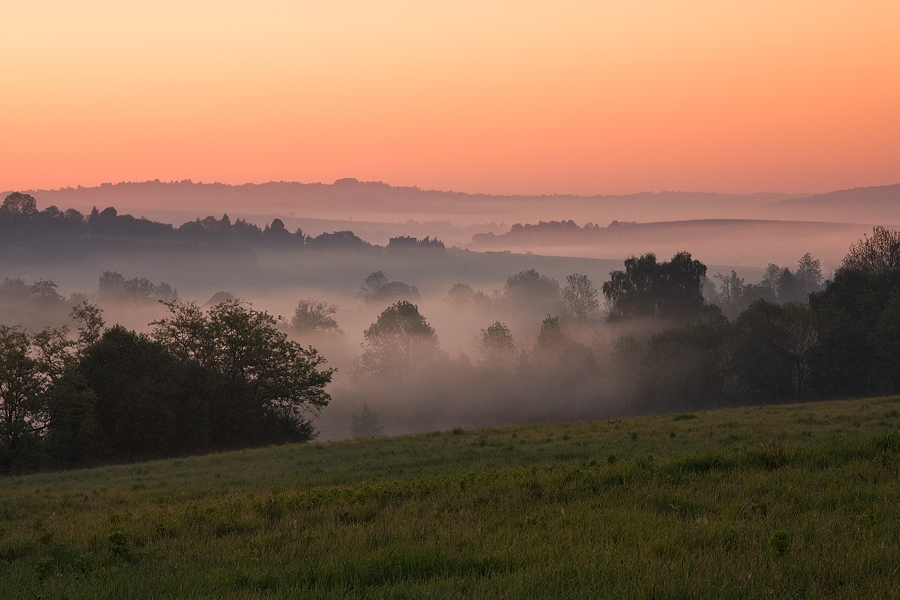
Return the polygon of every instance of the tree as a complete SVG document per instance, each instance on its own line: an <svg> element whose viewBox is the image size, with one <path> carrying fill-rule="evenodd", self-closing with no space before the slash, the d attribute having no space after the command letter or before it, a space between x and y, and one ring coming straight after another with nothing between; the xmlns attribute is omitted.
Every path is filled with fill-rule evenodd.
<svg viewBox="0 0 900 600"><path fill-rule="evenodd" d="M487 362L493 365L509 362L515 356L515 346L513 337L509 328L504 324L498 321L486 328L482 329L478 340L479 349L483 359Z"/></svg>
<svg viewBox="0 0 900 600"><path fill-rule="evenodd" d="M559 349L569 340L563 332L559 321L559 317L549 315L542 321L540 329L535 345L535 351L551 352Z"/></svg>
<svg viewBox="0 0 900 600"><path fill-rule="evenodd" d="M94 394L92 419L81 419L100 432L98 447L93 450L103 458L122 459L144 459L168 456L179 451L206 451L203 442L208 439L208 425L205 421L200 424L183 413L191 403L189 390L190 368L178 361L161 343L118 325L105 331L99 340L86 349L77 372ZM79 406L61 405L55 416L61 421L56 429L59 434L67 435L73 424L69 422L73 410L79 411Z"/></svg>
<svg viewBox="0 0 900 600"><path fill-rule="evenodd" d="M877 276L900 273L900 231L889 230L882 226L875 226L871 238L867 235L852 245L842 263L842 268L848 270L854 270Z"/></svg>
<svg viewBox="0 0 900 600"><path fill-rule="evenodd" d="M399 300L414 300L419 298L419 293L417 288L398 281L388 281L386 274L383 270L377 270L369 275L361 285L357 296L367 303L392 302Z"/></svg>
<svg viewBox="0 0 900 600"><path fill-rule="evenodd" d="M660 317L678 320L685 320L709 315L716 311L705 306L702 291L706 268L701 262L691 259L689 252L679 252L669 261L658 263L655 255L651 253L626 259L624 271L612 271L608 282L604 283L602 290L610 306L609 320L613 321L639 317Z"/></svg>
<svg viewBox="0 0 900 600"><path fill-rule="evenodd" d="M334 369L321 367L326 361L313 347L306 348L288 339L286 334L278 329L276 319L267 313L256 310L239 302L224 302L212 307L205 313L194 303L165 303L170 312L169 316L153 323L152 337L182 362L194 363L213 372L217 381L246 394L247 400L260 406L266 415L280 419L300 437L313 437L309 415L314 415L331 400L324 388L331 380Z"/></svg>
<svg viewBox="0 0 900 600"><path fill-rule="evenodd" d="M461 283L456 283L448 291L444 301L455 309L460 310L472 308L480 308L485 309L490 307L491 299L481 291L475 291L469 285Z"/></svg>
<svg viewBox="0 0 900 600"><path fill-rule="evenodd" d="M592 315L600 308L599 293L587 276L579 274L573 274L566 277L566 285L562 292L561 308L565 315L583 325L590 322Z"/></svg>
<svg viewBox="0 0 900 600"><path fill-rule="evenodd" d="M814 312L807 303L792 302L783 305L782 324L782 346L793 368L797 394L797 399L802 399L805 391L805 384L809 369L809 357L819 340L819 335L816 327Z"/></svg>
<svg viewBox="0 0 900 600"><path fill-rule="evenodd" d="M120 273L113 271L105 271L100 277L98 287L98 295L105 300L122 302L143 303L160 301L165 302L173 302L178 300L178 292L165 282L154 284L147 278L133 278L127 279Z"/></svg>
<svg viewBox="0 0 900 600"><path fill-rule="evenodd" d="M648 344L646 362L646 372L653 375L647 379L648 395L655 401L658 408L674 409L678 407L689 408L716 403L720 405L725 401L733 365L731 347L731 342L733 327L725 317L719 316L708 319L702 319L681 325L652 336Z"/></svg>
<svg viewBox="0 0 900 600"><path fill-rule="evenodd" d="M823 277L821 271L821 264L819 260L812 257L810 253L807 253L798 260L798 267L794 274L801 289L804 295L804 301L808 294L820 290L822 286Z"/></svg>
<svg viewBox="0 0 900 600"><path fill-rule="evenodd" d="M739 316L735 324L735 341L734 366L739 379L747 388L767 399L790 396L793 389L792 381L794 364L785 347L784 316L784 306L760 300L755 302Z"/></svg>
<svg viewBox="0 0 900 600"><path fill-rule="evenodd" d="M439 347L438 340L434 330L420 313L417 306L407 301L399 301L383 311L372 325L364 332L363 353L357 361L355 370L358 377L382 376L408 380L419 365L437 357Z"/></svg>
<svg viewBox="0 0 900 600"><path fill-rule="evenodd" d="M555 309L560 297L560 290L558 282L543 275L534 269L527 269L507 278L504 289L503 300L510 309L533 312L547 312Z"/></svg>
<svg viewBox="0 0 900 600"><path fill-rule="evenodd" d="M745 284L744 279L738 276L736 271L732 270L731 274L727 276L717 273L714 277L719 280L720 284L714 295L714 304L720 307L724 315L730 318L735 318L753 302L760 299L774 302L776 298L774 289L762 284Z"/></svg>
<svg viewBox="0 0 900 600"><path fill-rule="evenodd" d="M299 301L291 322L291 328L300 333L320 333L339 334L343 333L334 317L338 307L326 302L317 302L309 299Z"/></svg>
<svg viewBox="0 0 900 600"><path fill-rule="evenodd" d="M30 219L36 216L38 212L35 199L31 195L19 192L13 192L6 197L0 209L0 218L10 218L17 219L19 218Z"/></svg>
<svg viewBox="0 0 900 600"><path fill-rule="evenodd" d="M69 317L78 323L78 334L77 349L82 353L88 347L99 341L106 323L102 317L102 309L98 306L85 300L73 307Z"/></svg>
<svg viewBox="0 0 900 600"><path fill-rule="evenodd" d="M33 339L25 332L18 328L0 325L0 474L32 469L36 466L40 453L39 435L48 425L46 394L51 382L47 366L42 363L35 349Z"/></svg>

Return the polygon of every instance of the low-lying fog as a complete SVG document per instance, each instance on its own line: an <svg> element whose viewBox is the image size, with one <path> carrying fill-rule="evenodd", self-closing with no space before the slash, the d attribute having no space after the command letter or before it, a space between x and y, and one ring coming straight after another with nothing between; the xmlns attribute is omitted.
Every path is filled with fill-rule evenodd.
<svg viewBox="0 0 900 600"><path fill-rule="evenodd" d="M299 301L308 299L333 305L340 332L321 334L289 333L300 342L314 346L338 369L331 386L332 402L315 421L322 440L349 437L351 419L366 405L377 414L386 434L536 421L618 417L633 411L617 392L616 381L606 366L614 343L623 332L601 323L599 313L590 327L565 324L562 331L582 348L573 354L541 355L535 347L543 319L561 314L556 299L510 299L506 293L506 278L531 269L564 287L567 274L584 273L599 290L612 269L622 269L622 261L454 251L442 255L328 252L324 253L256 249L252 260L245 256L189 255L122 251L113 255L96 255L80 261L52 263L22 256L0 263L0 278L21 278L23 282L54 281L57 293L68 298L80 292L103 306L107 325L118 323L139 331L149 331L149 323L165 315L165 307L158 303L118 303L97 297L98 281L104 271L117 271L127 278L147 278L152 284L166 283L176 289L180 299L203 305L222 290L290 323ZM365 302L358 295L365 278L380 268L390 280L416 287L418 294L412 301L437 333L441 355L406 380L355 377L354 361L362 354L363 333L393 301ZM499 320L509 328L516 348L502 363L487 365L478 344L481 332ZM34 329L63 322L65 310L49 315L16 313L7 307L1 321L17 321ZM447 294L455 284L466 284L472 293L467 300L454 302ZM748 283L760 280L763 269L739 269ZM708 274L730 273L730 266L712 266ZM595 364L586 371L579 361Z"/></svg>

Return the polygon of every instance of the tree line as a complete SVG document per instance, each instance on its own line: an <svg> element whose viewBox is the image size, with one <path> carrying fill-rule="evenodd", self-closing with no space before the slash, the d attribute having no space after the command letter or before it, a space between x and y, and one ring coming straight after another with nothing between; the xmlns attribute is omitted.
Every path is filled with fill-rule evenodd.
<svg viewBox="0 0 900 600"><path fill-rule="evenodd" d="M389 398L438 414L446 406L470 401L472 418L480 422L504 416L530 420L603 417L613 409L629 413L799 399L900 392L900 233L880 227L853 245L833 278L824 283L819 262L807 253L793 268L770 264L761 283L747 284L734 273L707 278L707 267L684 251L662 262L653 253L630 258L599 289L584 274L569 274L564 285L529 268L508 277L502 290L487 294L457 282L445 295L446 306L484 319L484 328L473 332L478 355L451 357L441 349L437 334L417 305L419 290L378 270L362 281L357 297L365 304L386 307L364 333L361 351L353 365L350 401L359 400L365 410L355 415L356 431L379 431L381 426L367 429ZM341 334L334 305L311 299L301 300L289 325L237 301L222 302L207 310L180 301L171 286L106 271L98 284L98 296L127 301L163 301L170 311L146 336L117 325L106 329L100 309L85 297L61 298L52 282L4 281L0 294L25 294L33 303L72 307L77 330L62 325L32 333L10 325L0 328L0 470L7 472L150 458L313 438L312 416L329 402L325 389L333 374L317 351L290 340L288 333ZM511 322L533 321L535 337L518 340Z"/></svg>
<svg viewBox="0 0 900 600"><path fill-rule="evenodd" d="M0 324L0 473L6 474L46 468L80 467L105 462L123 462L312 439L315 434L311 419L330 399L325 389L333 374L317 351L288 339L273 316L236 301L223 302L205 311L193 303L167 302L168 315L152 324L151 334L141 334L118 325L106 328L100 308L86 301L74 307L71 315L78 328L72 332L68 326L48 328L32 334L20 328Z"/></svg>
<svg viewBox="0 0 900 600"><path fill-rule="evenodd" d="M233 220L226 214L218 219L212 216L185 222L180 227L120 213L112 206L99 211L95 206L87 216L75 209L62 210L53 205L38 211L36 200L29 194L14 192L6 197L0 208L0 246L30 246L38 242L66 243L84 243L88 240L97 243L118 239L131 240L147 240L172 243L241 244L248 246L284 248L307 248L313 250L381 251L381 247L366 242L350 231L341 231L311 236L305 234L300 228L290 232L281 219L275 218L262 228L241 218ZM406 236L391 239L387 249L404 251L413 250L444 251L444 245L440 240L428 238L421 240Z"/></svg>
<svg viewBox="0 0 900 600"><path fill-rule="evenodd" d="M478 356L452 358L440 350L437 334L410 299L396 299L366 332L361 354L354 365L356 399L365 409L355 419L383 410L382 421L390 425L392 405L418 402L438 413L448 403L469 402L473 423L514 418L525 420L603 417L618 410L622 414L798 400L900 393L900 233L876 226L872 234L855 243L832 279L823 282L819 262L807 254L799 259L795 269L770 265L762 282L748 285L734 274L718 277L719 287L706 278L706 266L682 252L663 262L651 254L629 258L598 291L585 275L569 275L564 287L530 269L509 277L503 291L488 295L456 283L447 294L447 303L498 317L476 335ZM547 310L533 341L516 339L508 320L517 312L533 315ZM599 311L601 296L608 308L604 318ZM715 303L724 300L727 313Z"/></svg>

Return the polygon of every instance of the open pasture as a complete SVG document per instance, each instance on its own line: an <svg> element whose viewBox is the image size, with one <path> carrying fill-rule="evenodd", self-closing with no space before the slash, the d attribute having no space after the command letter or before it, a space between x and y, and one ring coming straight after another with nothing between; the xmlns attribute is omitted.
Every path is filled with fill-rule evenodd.
<svg viewBox="0 0 900 600"><path fill-rule="evenodd" d="M890 597L900 595L900 397L892 397L650 416L618 421L547 424L479 430L456 430L404 437L285 446L207 456L2 479L0 483L0 596L11 598L470 598L599 598L835 598Z"/></svg>

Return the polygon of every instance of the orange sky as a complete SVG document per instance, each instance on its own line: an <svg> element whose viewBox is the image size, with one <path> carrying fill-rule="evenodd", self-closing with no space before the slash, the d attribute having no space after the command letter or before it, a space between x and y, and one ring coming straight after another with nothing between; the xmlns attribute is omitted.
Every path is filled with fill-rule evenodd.
<svg viewBox="0 0 900 600"><path fill-rule="evenodd" d="M655 190L815 192L900 182L900 1L597 0L590 2L467 1L158 1L153 2L0 0L0 190L71 186L154 179L237 183L281 180L330 182L341 177L473 192L613 194Z"/></svg>

